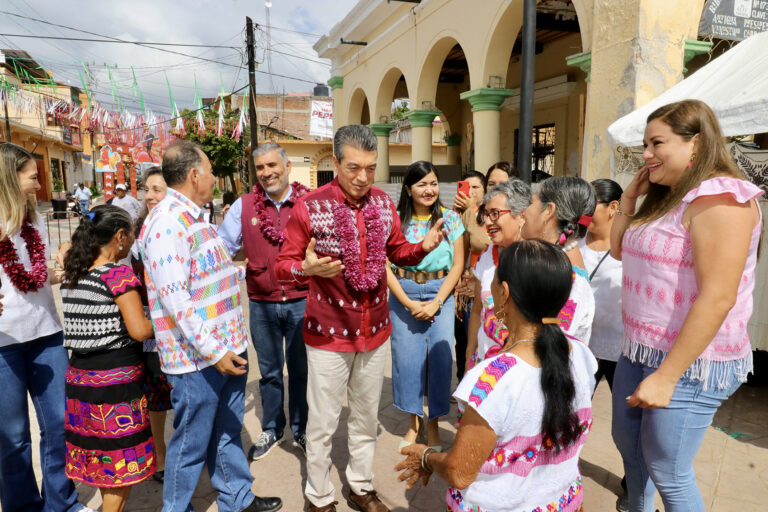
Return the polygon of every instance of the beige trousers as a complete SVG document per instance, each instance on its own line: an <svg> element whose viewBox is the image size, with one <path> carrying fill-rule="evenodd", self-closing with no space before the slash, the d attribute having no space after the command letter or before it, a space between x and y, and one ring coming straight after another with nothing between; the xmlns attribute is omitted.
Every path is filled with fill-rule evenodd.
<svg viewBox="0 0 768 512"><path fill-rule="evenodd" d="M307 346L308 378L307 386L308 420L306 429L307 451L307 479L305 494L308 500L318 508L334 502L335 490L330 478L332 437L337 430L346 390L350 411L348 423L348 439L349 461L345 473L352 491L357 494L373 489L373 465L377 436L378 412L388 347L386 343L370 352L358 353L336 352Z"/></svg>

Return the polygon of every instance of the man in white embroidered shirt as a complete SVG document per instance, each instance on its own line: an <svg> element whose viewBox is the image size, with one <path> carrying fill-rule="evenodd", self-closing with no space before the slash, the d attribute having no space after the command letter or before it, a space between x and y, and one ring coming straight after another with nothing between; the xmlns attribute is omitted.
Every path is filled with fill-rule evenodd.
<svg viewBox="0 0 768 512"><path fill-rule="evenodd" d="M266 512L279 510L283 504L279 498L259 498L250 491L252 479L240 439L245 405L247 333L242 313L239 282L244 276L244 269L233 265L226 247L212 226L204 221L202 206L212 199L215 180L208 158L197 145L189 141L177 140L169 145L163 157L163 175L169 188L166 198L157 205L147 217L140 236L140 247L146 270L148 298L162 367L172 387L171 402L175 411L174 422L175 431L168 444L163 494L163 512L192 511L190 503L204 463L208 469L213 487L218 491L217 507L220 512Z"/></svg>

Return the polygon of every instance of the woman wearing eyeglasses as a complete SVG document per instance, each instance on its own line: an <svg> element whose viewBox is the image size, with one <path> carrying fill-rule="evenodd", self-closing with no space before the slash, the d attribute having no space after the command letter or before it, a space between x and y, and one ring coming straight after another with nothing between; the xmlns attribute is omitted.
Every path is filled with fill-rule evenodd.
<svg viewBox="0 0 768 512"><path fill-rule="evenodd" d="M524 212L530 203L531 190L529 185L518 179L511 179L495 186L489 190L484 198L484 205L479 215L492 242L478 260L475 268L476 286L469 322L469 334L467 348L467 371L479 362L494 355L504 346L507 330L506 326L495 317L491 286L501 251L508 246L522 239L521 233L525 220Z"/></svg>

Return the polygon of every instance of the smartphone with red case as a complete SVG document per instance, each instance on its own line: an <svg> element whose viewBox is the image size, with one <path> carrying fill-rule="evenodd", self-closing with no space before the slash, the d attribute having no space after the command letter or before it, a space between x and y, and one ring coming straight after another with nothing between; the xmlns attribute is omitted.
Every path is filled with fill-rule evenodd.
<svg viewBox="0 0 768 512"><path fill-rule="evenodd" d="M469 197L470 191L470 185L469 181L463 180L457 182L457 194L460 192L464 194L465 196Z"/></svg>

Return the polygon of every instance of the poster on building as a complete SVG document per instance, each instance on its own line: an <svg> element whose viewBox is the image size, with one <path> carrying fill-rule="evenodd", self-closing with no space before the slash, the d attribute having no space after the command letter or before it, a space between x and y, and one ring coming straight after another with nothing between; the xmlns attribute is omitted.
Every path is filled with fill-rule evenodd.
<svg viewBox="0 0 768 512"><path fill-rule="evenodd" d="M333 138L333 103L324 101L311 101L311 114L309 135L314 136Z"/></svg>
<svg viewBox="0 0 768 512"><path fill-rule="evenodd" d="M712 37L735 41L741 41L755 34L768 31L768 0L707 0L699 25L699 37Z"/></svg>

